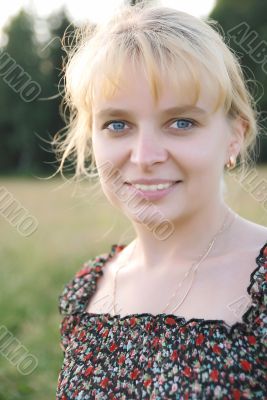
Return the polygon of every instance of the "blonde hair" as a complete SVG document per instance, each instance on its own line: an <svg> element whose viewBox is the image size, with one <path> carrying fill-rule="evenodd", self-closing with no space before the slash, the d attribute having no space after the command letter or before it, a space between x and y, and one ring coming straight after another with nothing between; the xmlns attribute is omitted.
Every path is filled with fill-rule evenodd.
<svg viewBox="0 0 267 400"><path fill-rule="evenodd" d="M214 102L214 111L222 106L230 119L239 116L247 122L244 141L239 156L243 170L253 161L250 152L255 147L258 128L255 102L249 91L238 59L225 43L220 33L212 27L217 24L214 20L204 21L186 13L166 7L138 4L134 6L124 6L108 21L94 27L88 25L76 30L75 45L69 49L65 48L67 55L67 61L65 67L65 94L63 102L69 115L64 135L58 132L53 139L52 144L60 164L56 172L63 172L64 163L68 158L75 167L75 177L85 176L94 177L95 160L92 151L91 133L92 121L92 109L96 88L100 88L104 96L110 96L119 85L125 60L129 60L134 64L142 65L146 73L153 96L156 102L160 95L161 83L165 76L171 79L175 88L188 85L194 92L196 102L200 94L201 72L207 74L210 86L207 90L214 94L214 83L218 89L217 101Z"/></svg>

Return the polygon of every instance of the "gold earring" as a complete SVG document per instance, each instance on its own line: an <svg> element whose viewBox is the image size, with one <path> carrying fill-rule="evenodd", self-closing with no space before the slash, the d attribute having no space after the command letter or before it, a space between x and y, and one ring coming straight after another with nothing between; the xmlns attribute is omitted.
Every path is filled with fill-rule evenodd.
<svg viewBox="0 0 267 400"><path fill-rule="evenodd" d="M232 169L234 168L236 164L236 160L235 160L234 156L230 156L228 163L227 162L226 166L228 169Z"/></svg>

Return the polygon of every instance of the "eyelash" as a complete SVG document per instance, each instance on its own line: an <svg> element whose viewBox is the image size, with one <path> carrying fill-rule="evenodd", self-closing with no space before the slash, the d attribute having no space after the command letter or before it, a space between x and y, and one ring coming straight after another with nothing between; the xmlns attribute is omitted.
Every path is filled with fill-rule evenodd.
<svg viewBox="0 0 267 400"><path fill-rule="evenodd" d="M122 133L123 131L122 129L121 131L109 129L108 126L115 123L119 123L128 124L125 121L121 120L113 120L106 122L102 128L103 129L108 129L112 132ZM190 129L194 126L196 126L198 125L196 121L189 119L184 118L180 118L173 121L172 123L179 121L184 121L188 122L192 124L192 126L188 128L180 128L180 130L186 130ZM173 129L178 129L179 131L179 128L175 128Z"/></svg>

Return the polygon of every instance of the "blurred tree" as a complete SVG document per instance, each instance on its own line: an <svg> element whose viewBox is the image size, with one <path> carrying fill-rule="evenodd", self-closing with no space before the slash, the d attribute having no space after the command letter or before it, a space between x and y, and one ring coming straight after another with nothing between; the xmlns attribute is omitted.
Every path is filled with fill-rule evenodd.
<svg viewBox="0 0 267 400"><path fill-rule="evenodd" d="M61 105L63 93L63 76L64 58L67 54L63 51L62 42L64 35L66 35L71 39L75 28L70 22L63 8L60 11L50 16L48 22L47 20L50 35L47 41L39 52L41 59L41 65L43 88L44 88L42 102L43 115L45 119L42 124L42 128L40 132L40 141L41 147L39 151L39 158L42 160L43 166L47 165L47 171L49 166L54 170L55 157L52 151L50 144L52 136L66 125L61 114Z"/></svg>
<svg viewBox="0 0 267 400"><path fill-rule="evenodd" d="M41 43L37 41L33 20L33 16L23 11L13 18L5 30L7 41L0 51L0 134L1 141L0 154L0 173L14 172L35 173L45 172L46 174L54 171L55 156L51 151L51 137L65 125L59 112L62 98L59 94L63 89L62 75L63 59L66 55L62 48L62 39L66 30L71 42L72 34L75 28L69 21L63 8L57 13L50 16L46 22L49 35L46 41ZM218 21L224 32L226 40L235 53L239 57L252 92L255 92L255 78L261 93L255 93L258 99L258 108L263 111L267 109L267 94L263 90L267 85L267 24L265 16L267 15L267 2L262 0L253 3L252 0L237 0L233 2L229 0L219 0L210 17ZM267 143L266 134L261 136L259 161L267 162ZM153 0L125 0L129 4L134 5L140 2L149 2ZM30 88L36 91L36 96L29 97ZM262 124L266 130L266 122Z"/></svg>
<svg viewBox="0 0 267 400"><path fill-rule="evenodd" d="M0 69L0 102L1 106L0 123L1 147L0 167L1 171L7 171L12 168L24 170L29 170L33 165L33 160L36 147L36 142L34 138L34 127L40 116L40 111L37 105L37 101L32 97L33 101L29 102L30 98L25 97L26 91L23 90L28 80L28 88L31 81L38 90L40 81L39 64L39 59L36 52L36 44L34 36L32 19L22 10L11 22L9 26L5 29L8 39L7 43L0 53L1 60Z"/></svg>
<svg viewBox="0 0 267 400"><path fill-rule="evenodd" d="M224 33L223 34L227 43L238 57L240 61L251 92L257 100L257 108L262 114L260 121L263 130L258 142L260 152L258 161L267 163L267 124L266 120L267 104L267 92L263 89L267 87L267 21L266 17L267 13L267 0L259 0L255 1L251 0L217 0L217 4L209 16L218 21Z"/></svg>
<svg viewBox="0 0 267 400"><path fill-rule="evenodd" d="M37 42L34 28L33 17L22 10L5 29L8 40L6 46L0 50L0 104L1 108L0 121L1 150L0 165L0 172L5 173L11 171L17 173L34 173L54 171L54 167L51 163L55 162L55 157L51 150L50 141L53 134L65 125L59 113L61 98L59 94L60 75L62 71L63 52L61 48L61 40L65 30L70 24L65 12L63 10L50 16L47 25L50 35L46 42ZM36 96L25 98L26 90L22 88L27 86L27 79L37 89Z"/></svg>

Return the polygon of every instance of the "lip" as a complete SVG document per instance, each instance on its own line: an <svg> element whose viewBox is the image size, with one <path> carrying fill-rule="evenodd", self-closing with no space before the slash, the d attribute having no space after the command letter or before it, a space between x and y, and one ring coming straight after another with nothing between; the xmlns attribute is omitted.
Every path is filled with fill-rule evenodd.
<svg viewBox="0 0 267 400"><path fill-rule="evenodd" d="M148 191L137 189L134 185L127 183L124 184L127 185L130 191L139 196L148 200L157 200L167 195L177 188L180 183L182 183L182 181L173 181L174 184L168 188L167 189Z"/></svg>
<svg viewBox="0 0 267 400"><path fill-rule="evenodd" d="M136 180L129 180L124 183L129 184L140 184L153 185L167 183L174 183L180 181L180 180L161 179L150 179L152 180L146 179L140 179Z"/></svg>

